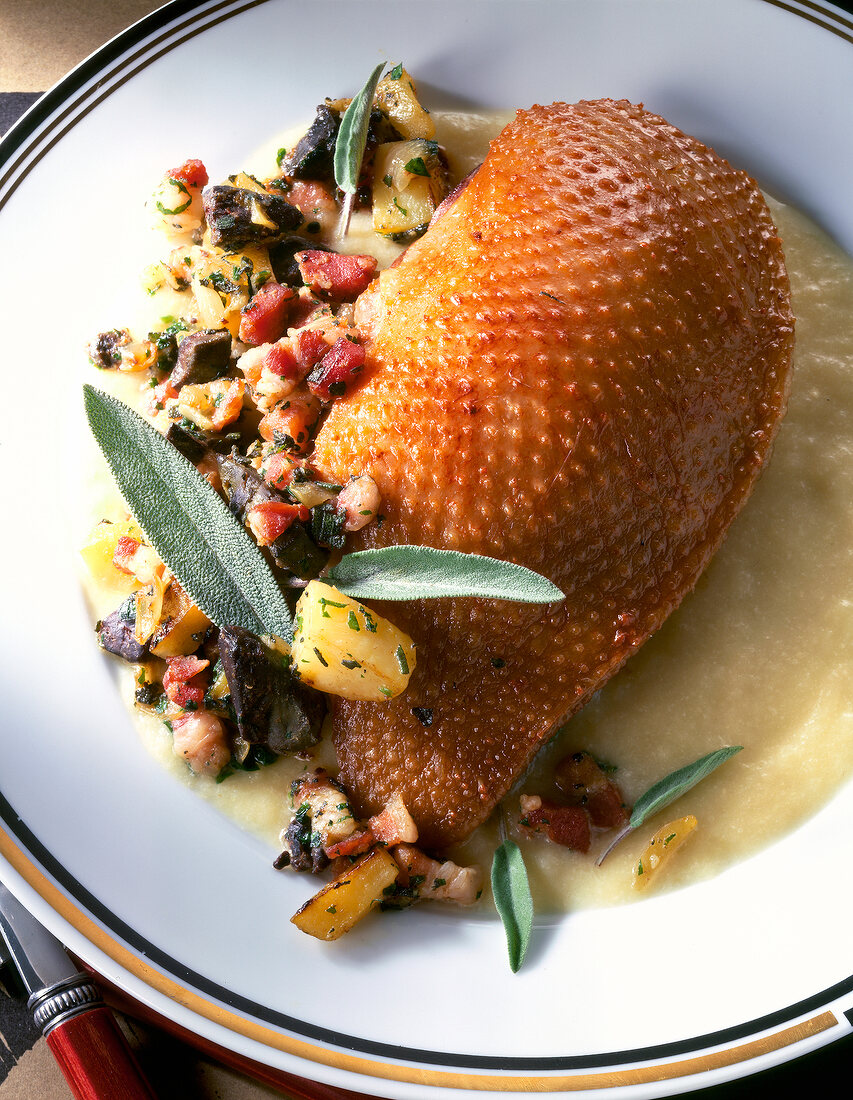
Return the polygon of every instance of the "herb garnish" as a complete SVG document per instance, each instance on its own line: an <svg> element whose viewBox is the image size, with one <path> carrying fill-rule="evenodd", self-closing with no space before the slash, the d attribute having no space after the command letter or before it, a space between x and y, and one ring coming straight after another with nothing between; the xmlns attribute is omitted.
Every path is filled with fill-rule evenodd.
<svg viewBox="0 0 853 1100"><path fill-rule="evenodd" d="M422 157L416 156L408 161L404 166L404 170L410 174L425 177L429 177L430 173L426 166Z"/></svg>
<svg viewBox="0 0 853 1100"><path fill-rule="evenodd" d="M347 554L328 573L326 579L340 591L352 597L392 600L405 600L454 596L470 596L535 603L557 602L564 599L563 592L540 574L516 564L485 556L411 545L399 545Z"/></svg>
<svg viewBox="0 0 853 1100"><path fill-rule="evenodd" d="M381 73L385 66L384 62L376 66L366 83L350 103L342 117L336 140L334 155L334 170L335 182L345 195L342 217L341 237L347 233L357 190L366 143L371 109L375 92Z"/></svg>
<svg viewBox="0 0 853 1100"><path fill-rule="evenodd" d="M640 826L651 816L668 805L697 784L732 756L741 750L743 746L728 746L714 751L683 767L674 771L655 783L636 801L629 821L618 834L597 860L599 866L614 847L626 836Z"/></svg>
<svg viewBox="0 0 853 1100"><path fill-rule="evenodd" d="M209 483L165 437L127 405L87 384L83 390L88 422L122 494L141 529L187 593L216 625L239 625L257 634L272 634L290 639L292 630L291 615L281 591L256 544Z"/></svg>
<svg viewBox="0 0 853 1100"><path fill-rule="evenodd" d="M524 960L532 931L533 905L526 868L520 849L514 841L506 838L494 854L491 870L491 883L495 904L505 929L510 967L514 973L518 971Z"/></svg>

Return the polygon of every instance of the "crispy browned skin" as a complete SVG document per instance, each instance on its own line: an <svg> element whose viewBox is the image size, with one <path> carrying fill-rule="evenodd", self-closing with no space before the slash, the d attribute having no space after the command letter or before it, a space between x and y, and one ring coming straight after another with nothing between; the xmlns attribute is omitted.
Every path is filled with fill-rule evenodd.
<svg viewBox="0 0 853 1100"><path fill-rule="evenodd" d="M465 599L386 605L381 610L418 642L418 666L406 693L385 705L336 700L336 741L344 782L362 811L374 810L400 789L427 846L442 847L464 836L485 819L559 722L578 709L660 625L695 583L754 484L783 414L789 385L793 324L781 245L757 185L708 149L636 105L604 101L523 110L492 145L484 165L439 220L380 281L378 294L361 305L374 319L364 383L333 408L317 440L315 462L331 478L369 471L381 487L385 520L364 530L362 547L415 543L491 555L523 564L550 577L566 594L565 602L547 607ZM432 725L425 727L411 708L431 708Z"/></svg>

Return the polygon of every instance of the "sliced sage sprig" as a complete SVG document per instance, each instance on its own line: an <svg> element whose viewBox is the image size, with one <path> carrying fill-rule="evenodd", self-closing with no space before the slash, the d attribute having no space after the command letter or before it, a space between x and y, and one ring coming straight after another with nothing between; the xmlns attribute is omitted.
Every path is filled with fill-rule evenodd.
<svg viewBox="0 0 853 1100"><path fill-rule="evenodd" d="M519 970L524 960L531 936L534 909L526 867L519 846L513 840L505 839L495 851L491 868L491 882L494 900L505 930L510 967L514 973Z"/></svg>
<svg viewBox="0 0 853 1100"><path fill-rule="evenodd" d="M341 236L345 236L348 230L362 165L374 95L385 63L376 66L363 87L351 101L342 118L336 140L333 162L336 185L346 194L341 219Z"/></svg>
<svg viewBox="0 0 853 1100"><path fill-rule="evenodd" d="M216 491L165 437L127 405L87 384L83 391L88 422L126 502L143 532L180 584L202 611L218 626L238 625L257 634L273 634L289 639L292 635L292 617L283 595L256 544L233 515Z"/></svg>
<svg viewBox="0 0 853 1100"><path fill-rule="evenodd" d="M516 564L485 556L412 545L397 545L379 549L356 552L344 556L324 577L345 594L361 599L406 600L458 596L469 596L535 603L557 602L565 598L563 592L542 575Z"/></svg>
<svg viewBox="0 0 853 1100"><path fill-rule="evenodd" d="M705 778L731 757L741 750L743 746L728 746L714 751L683 767L674 771L651 786L635 803L629 821L618 834L597 860L599 866L618 843L653 815L677 799Z"/></svg>

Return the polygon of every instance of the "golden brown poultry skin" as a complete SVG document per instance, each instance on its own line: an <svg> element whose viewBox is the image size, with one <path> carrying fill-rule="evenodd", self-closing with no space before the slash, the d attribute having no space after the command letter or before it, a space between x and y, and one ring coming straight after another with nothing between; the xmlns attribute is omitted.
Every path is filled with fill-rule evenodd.
<svg viewBox="0 0 853 1100"><path fill-rule="evenodd" d="M333 708L341 778L362 813L375 812L398 790L417 821L423 845L440 849L462 838L485 819L556 727L583 704L662 623L694 585L753 486L783 416L790 381L793 323L781 244L758 186L710 150L641 107L624 102L598 101L523 110L491 145L486 161L427 231L365 295L357 308L367 334L367 364L360 387L333 406L317 438L313 462L330 479L368 472L380 484L384 520L361 531L355 549L408 542L490 555L526 565L555 581L567 598L547 606L464 599L398 603L380 608L418 643L418 664L406 693L386 705L336 700ZM412 708L432 712L425 726Z"/></svg>

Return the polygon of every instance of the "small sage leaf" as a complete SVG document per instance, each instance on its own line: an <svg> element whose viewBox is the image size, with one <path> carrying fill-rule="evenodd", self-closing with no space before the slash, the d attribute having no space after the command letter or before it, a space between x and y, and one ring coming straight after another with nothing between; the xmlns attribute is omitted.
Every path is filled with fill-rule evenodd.
<svg viewBox="0 0 853 1100"><path fill-rule="evenodd" d="M361 171L362 162L366 145L370 115L377 85L385 63L376 66L363 87L351 101L342 118L336 140L333 161L335 183L346 195L343 215L343 235L347 231Z"/></svg>
<svg viewBox="0 0 853 1100"><path fill-rule="evenodd" d="M655 783L635 802L629 822L619 832L596 861L599 866L618 843L653 815L674 801L701 781L732 756L741 750L743 746L728 746L709 753L690 764L671 773Z"/></svg>
<svg viewBox="0 0 853 1100"><path fill-rule="evenodd" d="M214 489L165 437L127 405L87 384L84 388L84 401L89 424L126 502L143 532L186 592L214 624L241 626L256 634L271 634L291 638L293 624L287 603L259 549Z"/></svg>
<svg viewBox="0 0 853 1100"><path fill-rule="evenodd" d="M639 827L651 816L681 796L710 774L732 756L741 750L743 746L729 746L714 751L686 766L671 773L657 782L635 802L629 823L632 829Z"/></svg>
<svg viewBox="0 0 853 1100"><path fill-rule="evenodd" d="M540 574L519 565L484 556L412 545L399 545L347 554L329 572L326 579L347 595L365 599L406 600L459 596L469 596L527 602L555 602L564 599L562 591Z"/></svg>
<svg viewBox="0 0 853 1100"><path fill-rule="evenodd" d="M514 973L518 971L524 960L531 936L533 916L533 905L527 873L522 854L517 844L511 840L506 840L495 850L491 870L491 884L496 907L505 929L510 967Z"/></svg>

